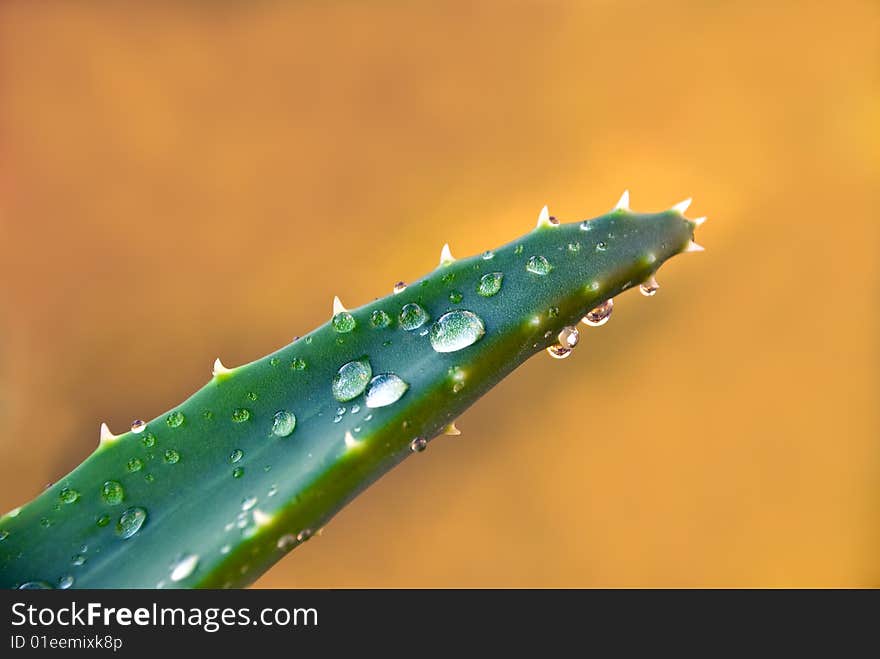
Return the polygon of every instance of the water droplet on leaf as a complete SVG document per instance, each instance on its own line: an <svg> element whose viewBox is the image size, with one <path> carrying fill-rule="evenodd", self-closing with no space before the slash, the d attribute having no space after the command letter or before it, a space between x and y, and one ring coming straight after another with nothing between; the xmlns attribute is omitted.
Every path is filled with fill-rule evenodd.
<svg viewBox="0 0 880 659"><path fill-rule="evenodd" d="M605 324L611 316L614 303L612 298L610 298L590 311L583 317L582 321L589 326L597 327Z"/></svg>
<svg viewBox="0 0 880 659"><path fill-rule="evenodd" d="M140 507L133 507L124 511L117 522L116 529L116 533L120 538L125 539L129 538L138 532L143 525L147 517L147 511Z"/></svg>
<svg viewBox="0 0 880 659"><path fill-rule="evenodd" d="M419 328L427 322L428 318L427 312L418 303L409 303L404 306L400 312L399 319L401 327L405 330L413 330Z"/></svg>
<svg viewBox="0 0 880 659"><path fill-rule="evenodd" d="M367 407L372 408L384 407L393 404L403 396L410 386L394 373L382 373L373 378L368 384L365 397L365 403Z"/></svg>
<svg viewBox="0 0 880 659"><path fill-rule="evenodd" d="M278 437L287 437L294 431L296 424L296 418L294 414L288 411L281 410L274 414L272 426L272 433Z"/></svg>
<svg viewBox="0 0 880 659"><path fill-rule="evenodd" d="M485 327L480 317L470 311L462 310L455 310L442 315L432 326L430 332L430 341L433 348L436 352L445 353L458 351L474 344L485 335Z"/></svg>
<svg viewBox="0 0 880 659"><path fill-rule="evenodd" d="M491 297L497 294L501 289L504 275L500 272L494 272L483 275L480 280L477 287L477 293L484 297Z"/></svg>
<svg viewBox="0 0 880 659"><path fill-rule="evenodd" d="M365 357L358 360L349 362L340 367L332 382L332 392L335 399L341 402L345 402L354 399L364 391L372 375L372 368L369 359Z"/></svg>
<svg viewBox="0 0 880 659"><path fill-rule="evenodd" d="M527 260L526 270L535 274L542 275L546 275L550 273L552 269L552 267L548 260L543 256L532 256Z"/></svg>

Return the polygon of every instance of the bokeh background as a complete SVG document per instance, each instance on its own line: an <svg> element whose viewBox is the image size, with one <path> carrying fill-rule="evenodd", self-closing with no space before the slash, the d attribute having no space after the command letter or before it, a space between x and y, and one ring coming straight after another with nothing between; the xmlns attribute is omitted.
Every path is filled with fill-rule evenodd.
<svg viewBox="0 0 880 659"><path fill-rule="evenodd" d="M444 241L460 256L497 246L530 229L543 203L566 222L602 214L630 187L635 210L656 211L693 195L692 216L710 216L698 235L707 252L675 259L660 272L661 291L649 301L632 291L618 299L612 322L586 334L574 357L561 363L538 355L462 417L462 437L447 437L389 474L260 580L258 586L880 586L880 325L876 302L880 289L880 5L876 2L398 2L40 3L6 0L0 12L0 509L18 506L73 467L94 448L102 419L114 429L159 414L206 382L215 356L232 365L257 358L326 320L334 293L355 307L434 267Z"/></svg>

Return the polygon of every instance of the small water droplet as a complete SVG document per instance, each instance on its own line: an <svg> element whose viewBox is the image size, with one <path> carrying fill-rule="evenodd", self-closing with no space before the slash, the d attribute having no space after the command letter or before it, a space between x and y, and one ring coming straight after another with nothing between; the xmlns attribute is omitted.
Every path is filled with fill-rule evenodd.
<svg viewBox="0 0 880 659"><path fill-rule="evenodd" d="M341 406L337 408L336 414L340 416L343 416L346 412L346 408L342 406Z"/></svg>
<svg viewBox="0 0 880 659"><path fill-rule="evenodd" d="M352 314L346 311L343 311L333 316L332 321L332 325L335 331L341 333L347 333L352 331L356 326L356 322Z"/></svg>
<svg viewBox="0 0 880 659"><path fill-rule="evenodd" d="M206 421L210 421L214 419L214 413L210 410L205 410L202 412L202 416Z"/></svg>
<svg viewBox="0 0 880 659"><path fill-rule="evenodd" d="M21 511L21 507L17 507L7 512L7 516L13 518L18 517Z"/></svg>
<svg viewBox="0 0 880 659"><path fill-rule="evenodd" d="M410 386L407 383L394 373L382 373L373 378L370 381L365 394L365 403L367 407L372 408L384 407L393 404L403 396Z"/></svg>
<svg viewBox="0 0 880 659"><path fill-rule="evenodd" d="M313 532L309 529L303 529L297 534L296 538L297 542L301 543L306 541L311 538Z"/></svg>
<svg viewBox="0 0 880 659"><path fill-rule="evenodd" d="M174 428L180 427L184 423L185 417L183 413L179 411L175 411L166 416L166 423L169 427Z"/></svg>
<svg viewBox="0 0 880 659"><path fill-rule="evenodd" d="M524 250L524 246L520 244L516 246L513 253L516 255L520 255L522 254Z"/></svg>
<svg viewBox="0 0 880 659"><path fill-rule="evenodd" d="M482 259L485 260L490 260L495 257L494 256L494 252L490 250L487 250L482 253Z"/></svg>
<svg viewBox="0 0 880 659"><path fill-rule="evenodd" d="M428 319L428 315L424 308L416 303L407 303L401 310L399 317L400 326L405 330L413 330L418 328L425 324Z"/></svg>
<svg viewBox="0 0 880 659"><path fill-rule="evenodd" d="M546 275L550 273L553 268L546 257L538 255L539 256L531 256L528 260L526 266L526 270L535 274L542 275Z"/></svg>
<svg viewBox="0 0 880 659"><path fill-rule="evenodd" d="M504 275L500 272L494 272L483 275L480 280L477 287L477 293L484 297L491 297L497 294L501 289Z"/></svg>
<svg viewBox="0 0 880 659"><path fill-rule="evenodd" d="M422 452L427 448L428 442L425 438L421 437L416 437L410 444L410 448L412 452Z"/></svg>
<svg viewBox="0 0 880 659"><path fill-rule="evenodd" d="M131 432L136 434L140 433L144 431L146 427L146 423L143 420L137 419L132 421L131 426Z"/></svg>
<svg viewBox="0 0 880 659"><path fill-rule="evenodd" d="M267 497L272 497L276 495L278 491L278 486L274 484L273 484L267 492Z"/></svg>
<svg viewBox="0 0 880 659"><path fill-rule="evenodd" d="M574 253L578 253L581 249L581 244L578 242L570 242L567 246L568 251Z"/></svg>
<svg viewBox="0 0 880 659"><path fill-rule="evenodd" d="M170 574L171 581L176 582L183 580L193 574L199 562L199 556L195 554L189 554L178 560L172 568Z"/></svg>
<svg viewBox="0 0 880 659"><path fill-rule="evenodd" d="M470 311L462 310L455 310L442 315L432 326L430 332L430 341L433 348L436 352L445 353L458 351L474 344L485 335L485 327L480 317Z"/></svg>
<svg viewBox="0 0 880 659"><path fill-rule="evenodd" d="M67 487L65 487L60 491L59 496L60 500L64 503L69 504L76 502L79 498L80 494L77 490Z"/></svg>
<svg viewBox="0 0 880 659"><path fill-rule="evenodd" d="M296 370L303 370L306 368L306 364L305 360L299 357L295 357L291 362L291 369Z"/></svg>
<svg viewBox="0 0 880 659"><path fill-rule="evenodd" d="M233 464L239 462L242 458L244 454L241 449L236 448L230 453L229 457L229 461Z"/></svg>
<svg viewBox="0 0 880 659"><path fill-rule="evenodd" d="M454 290L449 293L448 299L453 303L456 304L461 302L463 298L462 292Z"/></svg>
<svg viewBox="0 0 880 659"><path fill-rule="evenodd" d="M561 346L569 348L573 348L578 344L579 338L579 333L576 327L568 326L561 330L558 336L558 341Z"/></svg>
<svg viewBox="0 0 880 659"><path fill-rule="evenodd" d="M70 563L74 566L81 566L86 562L87 558L86 556L80 553L73 556Z"/></svg>
<svg viewBox="0 0 880 659"><path fill-rule="evenodd" d="M285 534L277 539L276 546L279 550L286 551L292 548L297 542L296 537L292 534Z"/></svg>
<svg viewBox="0 0 880 659"><path fill-rule="evenodd" d="M74 577L70 575L67 575L60 578L58 584L60 589L68 589L73 585L74 581Z"/></svg>
<svg viewBox="0 0 880 659"><path fill-rule="evenodd" d="M592 226L589 220L585 220L580 223L580 229L584 231L590 231L592 230Z"/></svg>
<svg viewBox="0 0 880 659"><path fill-rule="evenodd" d="M255 401L258 400L258 394L254 392L249 392L246 394L246 398L251 401Z"/></svg>
<svg viewBox="0 0 880 659"><path fill-rule="evenodd" d="M142 527L147 517L147 513L145 509L140 507L133 507L124 511L120 517L116 525L116 533L120 538L125 539L129 538L136 534Z"/></svg>
<svg viewBox="0 0 880 659"><path fill-rule="evenodd" d="M559 314L559 308L554 306L548 309L548 317L551 318L556 318Z"/></svg>
<svg viewBox="0 0 880 659"><path fill-rule="evenodd" d="M256 505L258 501L257 497L252 496L244 499L242 502L241 510L246 512L251 509Z"/></svg>
<svg viewBox="0 0 880 659"><path fill-rule="evenodd" d="M9 535L9 531L5 530L0 530L0 541L2 541L6 539Z"/></svg>
<svg viewBox="0 0 880 659"><path fill-rule="evenodd" d="M351 400L362 394L369 382L372 375L372 368L369 359L365 357L358 360L349 362L340 367L333 379L331 388L334 397L337 401L344 402Z"/></svg>
<svg viewBox="0 0 880 659"><path fill-rule="evenodd" d="M568 357L572 353L572 349L561 345L556 344L547 348L547 353L552 357L556 359L563 359Z"/></svg>
<svg viewBox="0 0 880 659"><path fill-rule="evenodd" d="M53 589L53 587L48 583L44 581L31 581L21 584L17 589L24 590L44 590Z"/></svg>
<svg viewBox="0 0 880 659"><path fill-rule="evenodd" d="M388 327L391 323L391 316L383 310L377 309L372 312L370 316L370 323L375 328L383 328Z"/></svg>
<svg viewBox="0 0 880 659"><path fill-rule="evenodd" d="M224 555L228 554L231 550L231 546L227 544L223 545L220 549L220 553Z"/></svg>
<svg viewBox="0 0 880 659"><path fill-rule="evenodd" d="M233 422L238 423L247 422L251 417L251 413L249 409L243 408L237 408L233 410L231 417Z"/></svg>
<svg viewBox="0 0 880 659"><path fill-rule="evenodd" d="M170 464L174 464L178 463L180 459L180 455L178 451L172 448L168 449L164 452L164 459L166 463Z"/></svg>
<svg viewBox="0 0 880 659"><path fill-rule="evenodd" d="M606 250L608 246L607 242L603 241L601 241L596 244L596 250L599 251L604 251Z"/></svg>
<svg viewBox="0 0 880 659"><path fill-rule="evenodd" d="M133 457L127 461L127 470L130 472L135 472L140 471L143 467L143 461L137 457Z"/></svg>
<svg viewBox="0 0 880 659"><path fill-rule="evenodd" d="M400 281L395 284L393 288L393 292L394 294L398 294L406 290L407 286L406 282L402 281Z"/></svg>
<svg viewBox="0 0 880 659"><path fill-rule="evenodd" d="M373 416L371 413L364 417L364 421L368 421L372 420Z"/></svg>
<svg viewBox="0 0 880 659"><path fill-rule="evenodd" d="M614 303L612 298L610 298L587 313L581 321L590 326L597 327L605 324L611 316Z"/></svg>
<svg viewBox="0 0 880 659"><path fill-rule="evenodd" d="M153 474L149 473L144 475L144 480L148 483L152 483L155 481L155 477Z"/></svg>
<svg viewBox="0 0 880 659"><path fill-rule="evenodd" d="M108 525L110 521L110 516L105 514L100 516L96 520L96 525L99 527L104 527Z"/></svg>
<svg viewBox="0 0 880 659"><path fill-rule="evenodd" d="M357 414L360 410L361 409L359 405L356 404L351 407L351 413L353 414Z"/></svg>
<svg viewBox="0 0 880 659"><path fill-rule="evenodd" d="M237 467L233 469L232 474L233 478L237 479L242 477L244 474L244 469L240 467Z"/></svg>
<svg viewBox="0 0 880 659"><path fill-rule="evenodd" d="M270 360L270 365L274 367L276 367L281 364L281 359L278 357L272 357Z"/></svg>
<svg viewBox="0 0 880 659"><path fill-rule="evenodd" d="M287 437L294 431L296 424L296 418L294 414L288 411L282 410L275 413L271 430L274 435L278 437Z"/></svg>
<svg viewBox="0 0 880 659"><path fill-rule="evenodd" d="M116 481L106 481L103 485L101 491L101 496L104 502L111 505L116 505L122 502L124 495L124 490L121 484Z"/></svg>
<svg viewBox="0 0 880 659"><path fill-rule="evenodd" d="M40 519L40 524L43 528L47 528L51 526L52 522L48 518L44 517Z"/></svg>
<svg viewBox="0 0 880 659"><path fill-rule="evenodd" d="M659 284L652 278L647 281L642 283L639 288L641 294L647 297L650 297L655 295L659 288Z"/></svg>

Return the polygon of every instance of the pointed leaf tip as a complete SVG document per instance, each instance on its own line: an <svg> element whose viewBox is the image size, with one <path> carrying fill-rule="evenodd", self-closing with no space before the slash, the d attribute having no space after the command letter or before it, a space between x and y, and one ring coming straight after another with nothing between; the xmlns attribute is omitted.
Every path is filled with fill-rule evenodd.
<svg viewBox="0 0 880 659"><path fill-rule="evenodd" d="M625 190L622 194L614 209L615 210L623 210L627 211L630 210L630 195L629 190Z"/></svg>
<svg viewBox="0 0 880 659"><path fill-rule="evenodd" d="M692 198L688 198L672 206L671 210L675 211L679 213L684 214L692 203Z"/></svg>
<svg viewBox="0 0 880 659"><path fill-rule="evenodd" d="M344 306L340 300L338 296L335 296L333 302L333 314L334 316L340 313L346 312L348 310Z"/></svg>
<svg viewBox="0 0 880 659"><path fill-rule="evenodd" d="M701 252L706 251L704 247L691 240L688 244L684 250L685 253L692 252Z"/></svg>
<svg viewBox="0 0 880 659"><path fill-rule="evenodd" d="M450 248L448 243L445 243L441 250L440 261L441 266L447 265L453 263L456 259L452 256Z"/></svg>

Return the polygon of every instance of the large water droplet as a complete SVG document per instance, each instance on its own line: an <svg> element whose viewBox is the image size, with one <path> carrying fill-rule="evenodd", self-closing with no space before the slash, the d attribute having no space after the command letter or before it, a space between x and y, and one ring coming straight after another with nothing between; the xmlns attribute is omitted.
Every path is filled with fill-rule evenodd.
<svg viewBox="0 0 880 659"><path fill-rule="evenodd" d="M278 437L287 437L294 431L296 424L296 418L294 414L287 411L282 410L275 413L273 418L272 429L272 433Z"/></svg>
<svg viewBox="0 0 880 659"><path fill-rule="evenodd" d="M410 448L412 452L420 452L424 451L427 447L428 443L426 439L422 437L416 437L410 444Z"/></svg>
<svg viewBox="0 0 880 659"><path fill-rule="evenodd" d="M610 298L590 311L583 317L582 322L590 326L597 327L605 324L611 316L614 303L612 298Z"/></svg>
<svg viewBox="0 0 880 659"><path fill-rule="evenodd" d="M180 581L192 575L196 568L199 562L199 556L195 554L188 554L177 561L170 571L170 579L174 582Z"/></svg>
<svg viewBox="0 0 880 659"><path fill-rule="evenodd" d="M407 286L406 282L402 281L398 281L393 288L393 293L398 294L406 290Z"/></svg>
<svg viewBox="0 0 880 659"><path fill-rule="evenodd" d="M394 373L382 373L373 378L369 383L366 391L365 402L366 406L370 408L377 408L387 406L393 404L403 396L410 386Z"/></svg>
<svg viewBox="0 0 880 659"><path fill-rule="evenodd" d="M172 428L176 428L180 426L184 423L185 417L183 413L179 411L174 411L169 414L166 418L166 424Z"/></svg>
<svg viewBox="0 0 880 659"><path fill-rule="evenodd" d="M567 326L561 330L557 337L560 345L569 348L573 348L578 344L579 338L579 332L575 327Z"/></svg>
<svg viewBox="0 0 880 659"><path fill-rule="evenodd" d="M553 268L545 256L538 256L533 256L528 259L526 266L527 271L540 275L548 275Z"/></svg>
<svg viewBox="0 0 880 659"><path fill-rule="evenodd" d="M369 382L372 375L372 368L369 359L365 357L358 360L349 362L340 367L332 382L332 392L335 399L341 402L345 402L353 399L362 394Z"/></svg>
<svg viewBox="0 0 880 659"><path fill-rule="evenodd" d="M64 503L69 504L76 502L79 498L80 494L77 490L67 487L65 487L60 491L59 496L60 500Z"/></svg>
<svg viewBox="0 0 880 659"><path fill-rule="evenodd" d="M116 525L116 533L120 538L125 539L129 538L138 532L143 525L147 517L147 511L140 507L133 507L124 511L120 517Z"/></svg>
<svg viewBox="0 0 880 659"><path fill-rule="evenodd" d="M458 351L476 343L485 333L485 327L480 317L472 312L464 310L455 310L442 315L432 326L430 332L430 341L433 348L436 352L445 353Z"/></svg>
<svg viewBox="0 0 880 659"><path fill-rule="evenodd" d="M164 452L164 459L166 463L170 464L174 464L178 463L180 459L180 455L178 451L172 448L168 449Z"/></svg>
<svg viewBox="0 0 880 659"><path fill-rule="evenodd" d="M383 310L377 309L372 312L370 316L370 323L375 328L383 328L388 327L391 323L391 316Z"/></svg>
<svg viewBox="0 0 880 659"><path fill-rule="evenodd" d="M74 579L72 575L67 575L60 578L58 583L59 583L58 587L61 589L67 589L71 587L74 583Z"/></svg>
<svg viewBox="0 0 880 659"><path fill-rule="evenodd" d="M557 344L547 348L547 351L550 356L556 359L562 359L566 358L571 355L573 349Z"/></svg>
<svg viewBox="0 0 880 659"><path fill-rule="evenodd" d="M48 583L44 581L31 581L21 584L17 589L24 590L31 590L50 589L54 588Z"/></svg>
<svg viewBox="0 0 880 659"><path fill-rule="evenodd" d="M124 497L124 490L122 485L116 481L106 481L103 485L101 491L101 496L105 503L112 505L115 505L121 503Z"/></svg>
<svg viewBox="0 0 880 659"><path fill-rule="evenodd" d="M484 297L490 297L496 295L501 289L504 275L500 272L494 272L483 275L480 280L477 287L477 293Z"/></svg>
<svg viewBox="0 0 880 659"><path fill-rule="evenodd" d="M352 331L356 327L356 322L352 314L346 311L343 311L333 316L332 323L334 330L340 333L347 333Z"/></svg>
<svg viewBox="0 0 880 659"><path fill-rule="evenodd" d="M425 324L428 319L428 315L424 308L416 303L407 303L402 309L399 316L400 325L405 330L413 330L418 328Z"/></svg>
<svg viewBox="0 0 880 659"><path fill-rule="evenodd" d="M131 432L136 433L140 433L144 431L146 427L146 424L143 420L137 419L131 422Z"/></svg>
<svg viewBox="0 0 880 659"><path fill-rule="evenodd" d="M236 408L232 413L231 417L233 422L240 423L248 421L251 417L251 411L245 408Z"/></svg>

